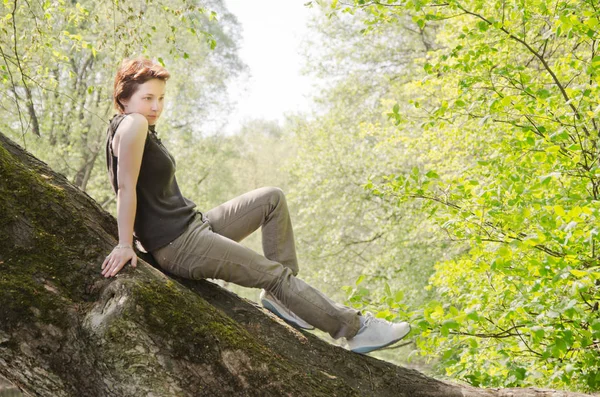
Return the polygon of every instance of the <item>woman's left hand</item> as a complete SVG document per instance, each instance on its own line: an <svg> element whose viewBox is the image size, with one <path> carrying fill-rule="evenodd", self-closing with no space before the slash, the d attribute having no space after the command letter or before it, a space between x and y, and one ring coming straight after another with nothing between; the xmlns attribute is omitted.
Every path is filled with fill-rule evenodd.
<svg viewBox="0 0 600 397"><path fill-rule="evenodd" d="M124 245L118 244L113 250L105 259L102 265L102 275L106 278L114 276L124 267L127 262L131 261L132 267L136 267L137 261L137 256L131 245Z"/></svg>

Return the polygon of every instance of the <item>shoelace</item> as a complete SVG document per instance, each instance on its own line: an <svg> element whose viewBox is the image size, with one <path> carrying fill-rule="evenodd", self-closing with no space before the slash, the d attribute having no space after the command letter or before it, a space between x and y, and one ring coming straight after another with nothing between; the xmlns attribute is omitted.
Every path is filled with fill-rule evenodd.
<svg viewBox="0 0 600 397"><path fill-rule="evenodd" d="M389 322L383 319L381 319L374 317L371 313L367 313L364 317L365 319L363 325L361 329L368 327L371 323L375 322L376 323L380 323L384 324L388 326L392 326L392 323Z"/></svg>

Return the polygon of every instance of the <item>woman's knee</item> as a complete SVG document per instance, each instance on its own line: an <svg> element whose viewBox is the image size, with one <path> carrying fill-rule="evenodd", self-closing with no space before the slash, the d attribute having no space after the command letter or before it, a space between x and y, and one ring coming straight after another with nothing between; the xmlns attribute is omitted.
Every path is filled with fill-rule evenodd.
<svg viewBox="0 0 600 397"><path fill-rule="evenodd" d="M293 272L288 268L284 267L279 263L278 266L270 272L267 282L267 284L263 287L267 290L273 293L277 296L278 295L289 287L291 277L294 277Z"/></svg>
<svg viewBox="0 0 600 397"><path fill-rule="evenodd" d="M285 202L285 195L282 189L281 189L277 187L265 187L264 190L264 194L268 196L271 203L275 205L279 204L280 202L283 203Z"/></svg>

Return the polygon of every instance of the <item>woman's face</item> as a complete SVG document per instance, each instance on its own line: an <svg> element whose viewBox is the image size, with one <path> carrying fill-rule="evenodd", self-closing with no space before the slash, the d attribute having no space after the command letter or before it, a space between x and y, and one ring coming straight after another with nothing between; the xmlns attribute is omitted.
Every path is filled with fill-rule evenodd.
<svg viewBox="0 0 600 397"><path fill-rule="evenodd" d="M139 113L145 116L148 122L148 125L155 125L162 112L164 104L164 98L166 86L166 82L159 79L151 79L143 84L139 85L137 89L129 99L123 99L119 101L124 107L124 113Z"/></svg>

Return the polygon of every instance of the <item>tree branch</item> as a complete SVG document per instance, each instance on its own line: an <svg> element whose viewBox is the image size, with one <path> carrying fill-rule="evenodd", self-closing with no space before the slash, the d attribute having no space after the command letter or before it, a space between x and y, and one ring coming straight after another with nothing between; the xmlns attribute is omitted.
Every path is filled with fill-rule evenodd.
<svg viewBox="0 0 600 397"><path fill-rule="evenodd" d="M13 9L11 13L12 17L13 32L14 38L14 52L16 59L17 66L21 74L21 80L23 84L26 94L27 101L26 102L28 112L32 122L32 129L34 133L38 136L40 136L39 125L38 121L33 104L33 101L30 89L25 81L24 74L18 52L18 48L16 24L16 16L17 0L14 0L14 4Z"/></svg>
<svg viewBox="0 0 600 397"><path fill-rule="evenodd" d="M21 128L21 137L24 147L27 148L26 142L24 138L25 129L22 112L21 111L18 94L16 90L16 84L10 67L7 60L7 56L4 52L1 45L0 47L0 55L2 56L5 63L8 74L11 81L12 90L14 94L14 101L16 106L20 124Z"/></svg>
<svg viewBox="0 0 600 397"><path fill-rule="evenodd" d="M509 229L510 232L514 233L514 235L510 235L503 232L500 227L488 221L484 221L482 225L476 225L485 230L483 227L484 225L489 227L493 229L500 235L513 240L522 241L527 235L522 232L514 232L513 230ZM463 211L461 207L455 204L442 199L438 197L434 196L418 195L410 194L406 197L425 199L435 201L452 208ZM539 244L532 246L532 247L548 254L554 257L564 257L566 254L556 251L546 246ZM474 212L468 211L471 215L475 216ZM500 242L509 243L501 240L495 242ZM463 219L467 222L471 222L465 219ZM491 235L490 233L486 232L486 234Z"/></svg>
<svg viewBox="0 0 600 397"><path fill-rule="evenodd" d="M514 336L518 336L518 333L512 333L510 332L519 328L526 327L523 325L514 325L514 326L505 330L501 330L501 332L495 333L472 333L456 331L451 331L450 334L456 335L471 336L480 338L493 339L498 339L509 338Z"/></svg>
<svg viewBox="0 0 600 397"><path fill-rule="evenodd" d="M570 101L571 100L567 94L565 89L554 72L550 67L545 58L534 49L524 40L516 36L502 26L503 27L498 28L505 33L508 37L520 43L525 46L528 50L530 52L540 60L546 70L551 76L557 86L561 92L562 96L571 108L575 114L578 120L580 120L581 116L576 108ZM458 8L468 14L480 19L486 23L490 26L493 26L493 23L481 15L470 11L466 9L462 6L456 2Z"/></svg>

